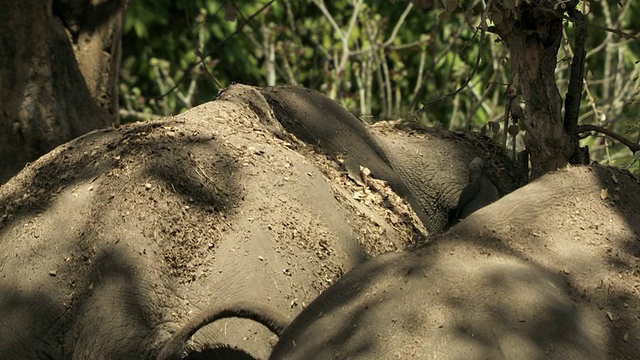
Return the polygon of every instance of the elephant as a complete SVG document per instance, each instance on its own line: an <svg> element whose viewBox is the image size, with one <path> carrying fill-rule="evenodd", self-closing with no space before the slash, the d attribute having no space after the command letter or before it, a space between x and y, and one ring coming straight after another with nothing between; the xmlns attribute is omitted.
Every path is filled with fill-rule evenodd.
<svg viewBox="0 0 640 360"><path fill-rule="evenodd" d="M386 122L369 127L369 131L374 135L392 165L416 200L426 219L425 225L430 232L436 234L445 231L457 222L454 216L462 190L469 184L469 165L474 158L479 157L483 162L486 178L496 187L499 197L506 195L528 182L527 172L518 163L511 160L500 145L483 135L473 132L454 132L442 129L409 124L398 127Z"/></svg>
<svg viewBox="0 0 640 360"><path fill-rule="evenodd" d="M637 259L640 255L639 221L640 180L627 173L605 168L576 167L550 174L483 209L432 242L419 248L380 255L356 267L318 297L281 333L287 322L265 311L253 318L266 325L280 323L273 331L281 337L269 359L443 358L478 359L633 359L639 353L640 325L637 315L640 303L636 288L640 284ZM560 219L551 226L545 218L547 212L572 209L565 217L573 220ZM207 322L201 318L191 323L201 325ZM621 270L630 277L624 280L620 275ZM501 215L496 208L510 209ZM599 249L598 243L608 245Z"/></svg>
<svg viewBox="0 0 640 360"><path fill-rule="evenodd" d="M370 259L348 272L304 309L283 332L269 359L522 359L637 359L640 352L640 298L638 291L640 284L640 180L627 172L593 165L567 168L547 174L473 213L449 230L426 244L399 252L391 252Z"/></svg>
<svg viewBox="0 0 640 360"><path fill-rule="evenodd" d="M239 84L229 87L219 94L218 99L231 99L249 104L273 133L277 136L293 141L297 139L314 146L322 153L330 155L341 154L345 156L344 164L350 172L358 174L360 166L368 167L374 177L386 181L395 192L408 200L417 215L424 223L427 219L418 202L398 175L391 166L385 154L363 123L334 101L317 91L295 86L279 86L260 88Z"/></svg>
<svg viewBox="0 0 640 360"><path fill-rule="evenodd" d="M408 201L426 228L432 233L442 232L455 222L450 219L457 206L459 195L467 184L467 166L475 156L482 156L488 168L487 177L496 186L500 197L516 189L527 181L526 171L510 160L502 147L488 138L476 133L458 133L415 125L397 127L384 122L371 126L367 126L333 100L314 90L293 86L279 86L259 88L245 85L233 85L221 93L219 98L239 98L250 105L276 135L289 139L290 134L307 144L313 146L321 153L345 156L344 165L350 173L362 166L370 169L373 176L386 181L393 190Z"/></svg>
<svg viewBox="0 0 640 360"><path fill-rule="evenodd" d="M276 311L292 318L345 272L367 259L386 251L405 248L425 239L410 219L375 192L340 181L340 173L322 156L292 148L290 142L277 138L257 107L239 98L228 97L205 103L174 117L94 131L59 147L30 164L0 189L0 359L130 359L157 358L170 339L185 339L181 330L190 327L192 317L233 300ZM189 359L206 355L266 358L277 339L268 329L248 319L224 318L197 330L181 348ZM364 200L354 197L356 191L363 192Z"/></svg>

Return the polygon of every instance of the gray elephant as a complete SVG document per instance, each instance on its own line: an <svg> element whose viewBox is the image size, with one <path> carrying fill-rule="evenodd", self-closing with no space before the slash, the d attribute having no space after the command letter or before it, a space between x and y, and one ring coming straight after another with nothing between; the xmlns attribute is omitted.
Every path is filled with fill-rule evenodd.
<svg viewBox="0 0 640 360"><path fill-rule="evenodd" d="M450 217L457 207L460 194L468 182L468 165L475 156L483 156L487 169L486 178L496 186L499 197L509 193L526 182L526 172L511 161L500 146L484 136L474 133L455 133L443 130L421 127L403 128L382 124L368 127L335 102L324 95L315 91L299 87L287 86L256 88L243 85L234 85L223 92L219 98L241 98L260 114L263 120L276 135L289 139L289 133L322 152L331 155L339 154L345 157L344 163L347 170L361 166L369 168L373 176L388 182L391 188L408 201L428 230L433 233L442 232L456 221Z"/></svg>
<svg viewBox="0 0 640 360"><path fill-rule="evenodd" d="M395 172L399 175L415 198L426 219L425 224L431 233L440 233L456 223L458 219L455 214L462 191L469 183L469 167L473 159L479 157L482 162L482 182L488 182L496 188L498 197L504 196L526 183L527 179L526 171L510 160L501 146L483 135L471 132L452 132L442 129L417 126L398 128L387 123L373 125L368 129L375 137L392 165Z"/></svg>
<svg viewBox="0 0 640 360"><path fill-rule="evenodd" d="M640 225L640 181L627 173L595 166L569 168L546 175L472 214L448 232L419 248L378 256L350 271L309 305L285 330L269 359L565 359L637 359L640 352L640 298L637 291L640 281L638 262Z"/></svg>
<svg viewBox="0 0 640 360"><path fill-rule="evenodd" d="M253 318L266 325L280 322L281 326L272 330L281 337L269 359L389 359L393 358L448 359L635 359L640 352L640 323L637 316L640 307L638 266L640 222L640 181L627 173L599 167L575 167L549 174L470 215L467 219L429 244L403 252L382 254L356 267L318 297L282 332L281 328L287 322L265 311ZM202 317L192 323L205 324ZM551 213L556 215L553 221L548 220Z"/></svg>
<svg viewBox="0 0 640 360"><path fill-rule="evenodd" d="M275 311L291 318L346 271L370 257L390 249L404 248L416 242L419 236L414 227L372 195L364 206L345 185L328 179L340 177L329 165L320 171L321 157L294 151L287 142L275 138L254 108L239 100L219 99L168 119L96 131L61 146L29 165L0 189L0 359L145 359L157 357L170 339L191 339L181 346L187 356L232 354L266 358L277 338L261 325L241 319L224 318L185 336L179 331L193 324L188 321L207 309L235 300Z"/></svg>

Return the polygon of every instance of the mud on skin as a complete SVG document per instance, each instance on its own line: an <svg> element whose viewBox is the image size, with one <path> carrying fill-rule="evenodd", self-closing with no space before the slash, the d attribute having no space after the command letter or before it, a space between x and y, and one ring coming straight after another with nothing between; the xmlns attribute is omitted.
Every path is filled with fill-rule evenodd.
<svg viewBox="0 0 640 360"><path fill-rule="evenodd" d="M470 215L446 233L424 246L397 253L387 253L369 260L346 274L308 306L283 333L270 359L389 359L393 358L446 359L637 359L640 352L640 296L637 290L640 286L640 180L627 172L598 166L562 169L544 176Z"/></svg>
<svg viewBox="0 0 640 360"><path fill-rule="evenodd" d="M293 150L291 144L276 137L244 100L218 99L171 118L92 132L61 146L28 166L0 189L0 358L13 359L141 359L156 358L162 346L192 318L208 307L230 299L268 306L291 318L345 272L370 256L412 245L420 235L405 213L388 207L380 194L372 191L366 206L353 195L362 188L344 180L326 156ZM244 319L226 318L199 329L188 342L204 350L209 343L240 349L257 358L267 358L275 336L260 324ZM392 191L380 187L393 200Z"/></svg>

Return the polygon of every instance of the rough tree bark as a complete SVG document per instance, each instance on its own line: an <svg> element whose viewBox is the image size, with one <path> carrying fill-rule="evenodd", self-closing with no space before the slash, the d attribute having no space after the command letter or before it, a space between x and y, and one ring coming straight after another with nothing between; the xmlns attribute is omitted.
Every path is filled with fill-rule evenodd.
<svg viewBox="0 0 640 360"><path fill-rule="evenodd" d="M555 9L556 1L533 1L529 4L524 2L515 8L506 8L501 1L488 1L490 14L494 15L495 27L490 30L497 34L509 50L512 68L513 86L519 89L526 106L523 120L527 129L525 143L530 156L532 177L537 177L545 173L566 166L579 148L578 142L573 140L565 127L562 111L562 98L559 92L554 75L557 61L557 55L562 36L564 10L559 7Z"/></svg>
<svg viewBox="0 0 640 360"><path fill-rule="evenodd" d="M60 144L94 129L118 123L118 96L117 87L121 54L121 35L127 0L0 0L0 100L0 184L5 182L26 164Z"/></svg>

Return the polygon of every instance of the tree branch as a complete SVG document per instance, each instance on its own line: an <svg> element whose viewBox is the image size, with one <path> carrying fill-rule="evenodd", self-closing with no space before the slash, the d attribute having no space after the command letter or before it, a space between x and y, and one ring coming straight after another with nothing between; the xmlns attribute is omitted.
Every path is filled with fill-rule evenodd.
<svg viewBox="0 0 640 360"><path fill-rule="evenodd" d="M627 33L621 30L608 27L602 26L588 22L586 22L586 26L597 29L603 31L612 33L617 35L623 38L631 40L640 41L640 37ZM574 22L574 23L578 21L575 17L571 16L566 16L557 12L553 10L540 7L539 10L547 13L553 16L560 17L564 19L564 20L568 20Z"/></svg>
<svg viewBox="0 0 640 360"><path fill-rule="evenodd" d="M574 54L571 65L569 84L565 100L565 107L564 128L571 137L577 136L576 132L580 110L581 97L584 79L584 72L586 51L585 49L587 30L585 18L583 14L576 10L574 4L568 5L568 12L570 16L576 19L575 23L576 27L575 31Z"/></svg>
<svg viewBox="0 0 640 360"><path fill-rule="evenodd" d="M423 113L427 108L434 104L447 98L455 96L465 89L475 75L479 67L482 52L478 50L478 52L474 66L471 72L467 77L461 86L453 92L448 94L443 95L433 100L426 102L422 103L423 107L416 113L420 114ZM483 15L482 22L479 28L480 32L480 39L479 43L482 44L484 43L486 33L485 30L485 15ZM477 35L477 29L476 32Z"/></svg>
<svg viewBox="0 0 640 360"><path fill-rule="evenodd" d="M640 150L640 144L634 143L621 135L609 130L599 126L590 124L586 124L584 125L579 125L577 128L578 133L581 133L589 131L593 131L601 133L614 139L618 141L628 147L634 154Z"/></svg>
<svg viewBox="0 0 640 360"><path fill-rule="evenodd" d="M381 45L382 49L392 44L395 39L400 28L411 10L413 6L414 5L410 2L407 6L399 19L396 24L392 32L387 41L386 41Z"/></svg>

